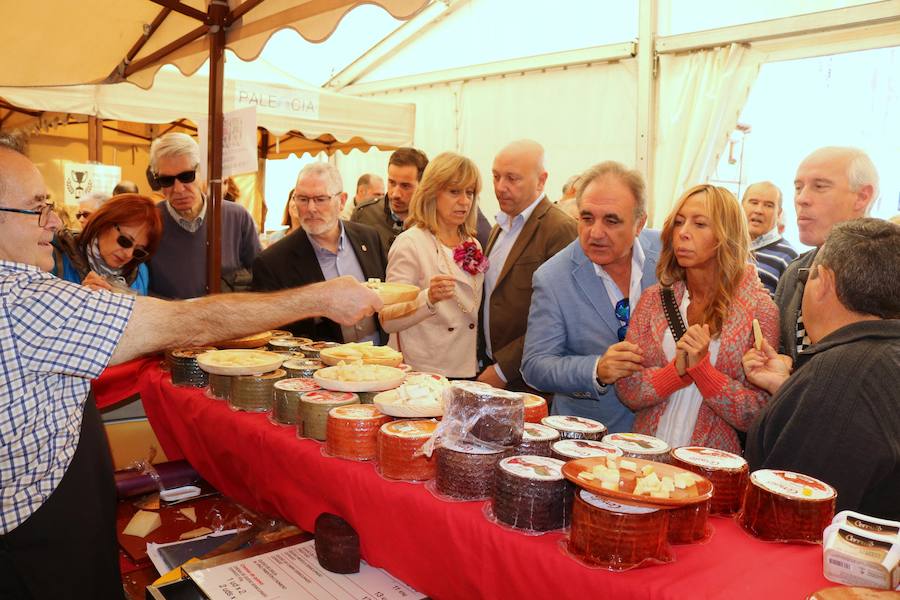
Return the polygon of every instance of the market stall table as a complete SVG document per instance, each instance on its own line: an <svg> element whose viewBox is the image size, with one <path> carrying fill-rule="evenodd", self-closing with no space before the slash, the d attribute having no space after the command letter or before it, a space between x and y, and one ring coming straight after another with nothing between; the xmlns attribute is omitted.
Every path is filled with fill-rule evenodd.
<svg viewBox="0 0 900 600"><path fill-rule="evenodd" d="M675 563L617 573L583 567L559 550L563 535L525 536L490 523L483 514L484 502L449 503L438 500L423 485L384 480L370 462L356 462L323 456L321 443L297 438L293 427L273 425L266 415L235 412L224 402L208 398L203 390L176 388L156 361L138 361L133 368L133 381L121 375L129 366L117 367L120 381L126 381L140 392L150 421L169 459L185 458L221 492L253 509L281 516L310 532L319 513L330 512L344 517L360 534L363 558L436 599L477 598L768 598L803 598L815 591L833 585L822 576L822 551L819 546L766 543L750 537L731 519L711 518L715 531L709 543L675 547ZM118 394L101 379L94 389L102 403L104 394Z"/></svg>

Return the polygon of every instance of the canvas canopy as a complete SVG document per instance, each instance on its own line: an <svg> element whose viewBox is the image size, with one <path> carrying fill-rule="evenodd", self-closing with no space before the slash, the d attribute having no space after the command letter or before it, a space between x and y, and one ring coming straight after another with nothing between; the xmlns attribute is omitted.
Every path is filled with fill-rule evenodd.
<svg viewBox="0 0 900 600"><path fill-rule="evenodd" d="M281 158L293 153L349 151L355 148L365 151L374 146L380 149L391 149L412 143L415 117L415 105L359 98L316 88L279 70L262 60L251 63L231 59L226 66L222 109L226 112L239 108L256 107L258 124L270 133L264 154L268 158ZM145 90L130 83L41 87L1 87L0 97L15 106L30 110L95 116L102 119L124 122L159 124L188 119L195 123L207 115L209 81L208 74L200 72L190 77L183 76L172 67L159 71L152 88ZM34 117L34 126L38 126L39 118Z"/></svg>

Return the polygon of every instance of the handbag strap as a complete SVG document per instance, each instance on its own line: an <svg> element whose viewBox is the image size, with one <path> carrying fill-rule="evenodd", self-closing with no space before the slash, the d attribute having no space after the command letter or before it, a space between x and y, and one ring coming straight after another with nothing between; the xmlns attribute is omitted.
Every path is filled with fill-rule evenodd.
<svg viewBox="0 0 900 600"><path fill-rule="evenodd" d="M660 286L660 293L664 312L675 341L679 341L686 331L686 327L679 309L676 304L674 293L671 287Z"/></svg>

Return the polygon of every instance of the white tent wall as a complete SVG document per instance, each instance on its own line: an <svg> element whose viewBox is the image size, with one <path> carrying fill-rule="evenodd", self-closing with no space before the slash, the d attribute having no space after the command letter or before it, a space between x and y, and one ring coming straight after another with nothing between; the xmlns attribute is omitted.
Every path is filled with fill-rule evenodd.
<svg viewBox="0 0 900 600"><path fill-rule="evenodd" d="M437 85L420 89L402 90L373 97L416 104L415 145L432 157L443 151L456 151L474 159L484 179L480 202L482 209L490 219L499 209L491 187L491 168L494 155L508 142L521 138L533 138L542 143L547 151L546 166L549 173L546 190L550 200L556 200L566 179L596 162L609 159L632 163L635 152L634 134L637 116L633 109L636 99L635 61L628 60L616 63L518 74ZM363 172L373 172L385 176L388 153L354 153L336 158L347 186L352 185Z"/></svg>
<svg viewBox="0 0 900 600"><path fill-rule="evenodd" d="M669 208L686 186L708 180L713 174L762 63L900 45L900 0L860 4L858 0L766 0L762 3L705 3L703 24L708 27L719 23L729 27L684 33L691 28L671 26L672 11L689 9L685 2L659 0L659 33L677 31L680 35L654 36L652 42L657 53L654 81L656 98L649 124L638 124L638 71L635 60L626 59L603 65L591 60L569 63L566 70L528 71L553 60L551 53L510 62L508 74L481 79L486 66L481 63L463 67L458 55L478 55L470 46L437 61L446 71L427 72L419 66L452 46L453 33L486 40L484 61L551 51L561 52L563 47L547 48L530 36L545 23L532 17L530 5L517 4L511 12L508 0L472 0L464 7L346 86L347 93L416 102L418 111L434 115L434 106L452 102L461 112L458 117L448 111L439 123L417 118L416 144L434 154L436 141L449 138L439 150L456 150L473 157L487 178L493 153L509 140L532 136L544 144L549 154L549 195L554 200L565 177L599 160L614 159L639 167L638 134L647 128L654 151L648 174L653 227L661 225ZM594 13L609 7L569 0L554 3L546 22L571 24L578 49L593 41L607 43L621 38L609 34L620 22L606 20ZM340 158L343 171L352 177L366 170L383 174L386 157ZM594 85L605 80L593 74L624 67L630 70L631 81L608 81L606 94L597 94ZM639 0L616 12L616 20L632 15L633 24L620 28L630 39L636 30L636 6L652 4L657 0ZM521 32L518 54L506 47L496 51L493 42L510 43L509 29ZM488 189L481 198L487 214L496 212L496 202ZM551 98L540 107L531 106L520 93L523 88L534 98ZM603 130L595 125L607 115L615 127ZM578 78L579 64L588 64L590 76ZM497 21L485 19L491 5L498 13ZM583 27L594 27L597 35L586 39ZM548 35L560 36L556 27L546 27ZM452 131L428 133L437 127ZM485 30L489 21L496 31ZM766 17L777 19L749 23ZM752 15L742 20L741 12Z"/></svg>

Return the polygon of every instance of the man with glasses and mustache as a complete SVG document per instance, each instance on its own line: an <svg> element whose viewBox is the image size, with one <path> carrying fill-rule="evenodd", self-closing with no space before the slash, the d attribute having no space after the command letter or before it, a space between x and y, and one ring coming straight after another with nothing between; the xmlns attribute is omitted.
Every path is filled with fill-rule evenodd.
<svg viewBox="0 0 900 600"><path fill-rule="evenodd" d="M159 205L163 228L163 233L159 246L150 263L151 294L164 298L185 299L206 295L207 271L207 200L196 177L200 161L199 147L194 139L183 133L172 132L155 139L150 147L150 176L159 187L165 201ZM236 202L222 202L221 207L221 271L223 282L233 288L242 277L249 281L249 270L261 247L256 227L250 214Z"/></svg>
<svg viewBox="0 0 900 600"><path fill-rule="evenodd" d="M362 283L373 277L384 280L387 261L382 241L377 230L370 226L341 220L340 215L347 198L338 169L330 163L317 162L305 166L300 172L290 200L299 216L301 229L286 236L265 250L253 263L253 289L266 291L283 289L349 275ZM381 331L378 319L369 317L351 326L343 326L326 319L307 319L296 322L286 327L295 335L314 339L341 342L370 341L377 345L388 339Z"/></svg>
<svg viewBox="0 0 900 600"><path fill-rule="evenodd" d="M552 414L584 416L604 423L610 432L630 431L635 415L619 401L613 382L642 368L641 348L624 340L631 313L643 290L657 282L655 273L660 249L658 232L642 231L647 220L645 186L640 174L610 160L594 166L580 176L577 186L578 238L538 268L533 277L533 290L521 370L526 382L538 390L555 393L551 407Z"/></svg>
<svg viewBox="0 0 900 600"><path fill-rule="evenodd" d="M277 327L299 317L323 316L348 326L382 308L377 294L347 276L303 288L265 294L226 294L184 303L98 291L49 275L54 262L51 240L61 224L48 200L44 179L14 140L0 133L0 360L5 375L0 379L0 547L0 598L123 598L116 537L116 494L108 445L95 402L90 396L90 383L107 366L167 348L196 344L201 345Z"/></svg>
<svg viewBox="0 0 900 600"><path fill-rule="evenodd" d="M850 147L824 147L815 151L803 160L797 170L794 185L794 200L801 244L816 247L803 254L791 263L780 278L774 298L781 317L781 351L796 361L798 353L811 344L804 325L802 311L803 285L798 276L800 269L811 267L818 251L834 225L866 215L878 192L878 172L865 151Z"/></svg>

